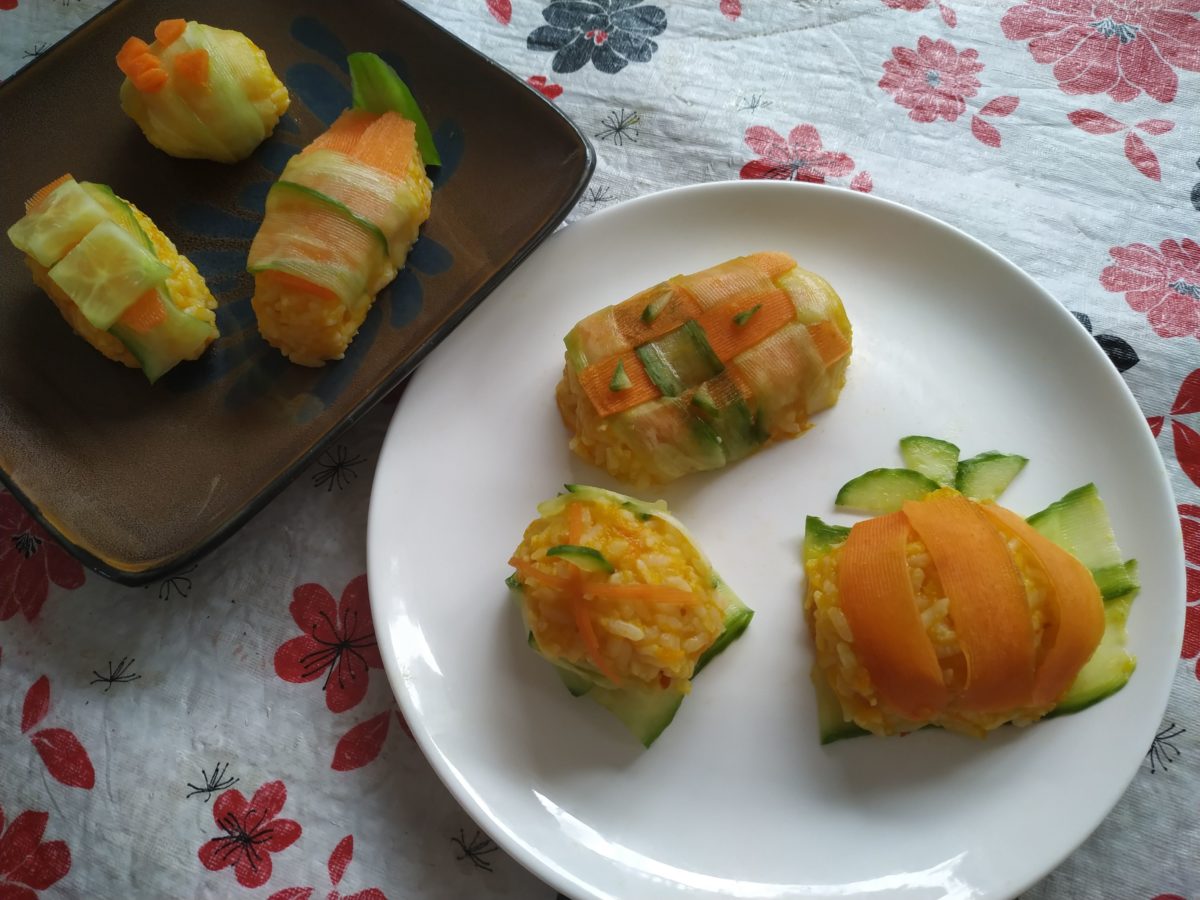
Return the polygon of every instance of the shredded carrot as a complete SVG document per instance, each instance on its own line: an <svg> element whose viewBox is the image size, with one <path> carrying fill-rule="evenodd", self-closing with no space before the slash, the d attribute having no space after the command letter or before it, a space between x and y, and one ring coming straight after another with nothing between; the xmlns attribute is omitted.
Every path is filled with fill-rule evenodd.
<svg viewBox="0 0 1200 900"><path fill-rule="evenodd" d="M406 176L414 156L418 151L415 134L415 124L397 113L389 110L372 121L362 133L351 155L363 163L398 177Z"/></svg>
<svg viewBox="0 0 1200 900"><path fill-rule="evenodd" d="M1035 675L1032 704L1036 708L1056 702L1068 688L1098 646L1105 629L1103 598L1089 570L1065 550L1040 534L1015 512L990 504L979 507L995 522L1000 524L1022 542L1038 562L1052 587L1045 597L1046 625L1042 640L1045 651Z"/></svg>
<svg viewBox="0 0 1200 900"><path fill-rule="evenodd" d="M152 68L130 79L136 89L144 93L156 93L162 90L169 79L167 72L160 68Z"/></svg>
<svg viewBox="0 0 1200 900"><path fill-rule="evenodd" d="M175 56L174 67L177 76L191 83L202 86L207 85L209 79L210 63L209 55L207 50L201 48L183 52Z"/></svg>
<svg viewBox="0 0 1200 900"><path fill-rule="evenodd" d="M143 40L137 37L130 37L126 41L116 56L116 61L119 68L124 72L128 62L137 57L150 51L150 46Z"/></svg>
<svg viewBox="0 0 1200 900"><path fill-rule="evenodd" d="M167 19L160 21L154 30L156 40L164 49L180 37L187 27L187 21L181 18Z"/></svg>
<svg viewBox="0 0 1200 900"><path fill-rule="evenodd" d="M581 386L600 417L606 417L660 397L662 392L650 379L641 361L634 351L630 350L618 356L613 356L590 365L578 373ZM619 363L630 381L630 387L615 391L610 386Z"/></svg>
<svg viewBox="0 0 1200 900"><path fill-rule="evenodd" d="M946 705L948 696L941 669L918 609L907 563L908 522L900 512L857 523L851 530L838 562L838 584L840 607L852 633L854 652L869 674L878 694L904 716L916 721L928 720Z"/></svg>
<svg viewBox="0 0 1200 900"><path fill-rule="evenodd" d="M513 556L508 562L521 575L538 581L547 587L565 591L569 590L571 584L569 580L543 571L532 563Z"/></svg>
<svg viewBox="0 0 1200 900"><path fill-rule="evenodd" d="M806 327L827 369L850 353L851 346L839 328L831 321L826 320Z"/></svg>
<svg viewBox="0 0 1200 900"><path fill-rule="evenodd" d="M69 173L63 175L41 188L25 201L25 209L27 213L40 206L51 193L65 182L73 180L73 176Z"/></svg>
<svg viewBox="0 0 1200 900"><path fill-rule="evenodd" d="M616 584L608 582L586 581L582 588L584 596L602 599L625 600L636 600L684 605L692 605L701 602L701 598L692 592L667 586L641 583L623 584Z"/></svg>
<svg viewBox="0 0 1200 900"><path fill-rule="evenodd" d="M333 290L290 273L274 270L267 270L259 274L259 277L266 277L284 287L311 294L322 299L337 303L342 302Z"/></svg>
<svg viewBox="0 0 1200 900"><path fill-rule="evenodd" d="M567 508L568 530L568 543L577 546L581 543L584 524L583 517L583 508L581 503L577 502L570 502Z"/></svg>
<svg viewBox="0 0 1200 900"><path fill-rule="evenodd" d="M796 311L789 295L779 288L771 288L766 293L758 294L747 293L739 295L710 309L698 318L697 322L704 331L711 347L722 362L727 362L795 319ZM746 313L752 313L739 324L736 317Z"/></svg>
<svg viewBox="0 0 1200 900"><path fill-rule="evenodd" d="M1011 557L1006 541L976 504L951 489L941 489L921 501L907 501L901 511L926 546L949 603L949 615L967 665L966 684L958 705L969 712L1003 712L1025 707L1031 698L1034 678L1033 632L1024 583Z"/></svg>
<svg viewBox="0 0 1200 900"><path fill-rule="evenodd" d="M346 110L336 119L328 129L308 144L302 152L306 153L321 149L332 150L352 155L359 140L367 128L377 117L373 114L357 110Z"/></svg>
<svg viewBox="0 0 1200 900"><path fill-rule="evenodd" d="M120 324L139 334L147 334L166 320L166 311L163 305L163 301L156 289L151 289L144 293L129 307L124 312L119 319Z"/></svg>
<svg viewBox="0 0 1200 900"><path fill-rule="evenodd" d="M600 645L593 626L587 606L577 593L573 593L571 599L571 605L577 629L583 641L589 657L598 670L614 684L619 687L621 683L620 678L604 658Z"/></svg>

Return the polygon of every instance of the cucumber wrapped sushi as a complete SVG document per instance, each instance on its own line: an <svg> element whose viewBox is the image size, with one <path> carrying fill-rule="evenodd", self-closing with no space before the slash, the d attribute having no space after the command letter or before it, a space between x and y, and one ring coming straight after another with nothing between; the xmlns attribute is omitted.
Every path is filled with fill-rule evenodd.
<svg viewBox="0 0 1200 900"><path fill-rule="evenodd" d="M181 19L161 20L150 44L137 37L128 38L115 59L125 78L120 89L121 108L136 122L152 145L173 156L233 163L248 157L272 132L289 105L289 93L270 67L264 52L243 34Z"/></svg>
<svg viewBox="0 0 1200 900"><path fill-rule="evenodd" d="M1135 564L1121 560L1104 507L1093 485L1084 486L1028 520L992 502L971 499L951 487L936 487L922 498L904 500L898 510L843 528L810 516L803 545L807 584L805 611L817 654L813 677L817 691L822 743L867 732L883 735L905 733L931 725L982 737L1005 723L1028 725L1045 716L1077 711L1121 689L1136 665L1125 648L1125 622L1137 589Z"/></svg>
<svg viewBox="0 0 1200 900"><path fill-rule="evenodd" d="M349 56L355 107L344 112L325 133L291 159L266 199L266 214L249 252L248 270L255 278L253 304L262 336L294 363L314 367L342 357L370 309L376 294L396 276L431 209L431 185L424 166L439 163L426 124L409 91L393 70L375 55L360 53Z"/></svg>
<svg viewBox="0 0 1200 900"><path fill-rule="evenodd" d="M566 337L566 364L555 394L559 410L571 434L570 447L576 454L637 486L666 482L688 473L719 468L776 441L797 436L808 427L809 416L835 404L844 383L851 350L852 329L839 296L823 278L801 268L785 253L765 252L734 259L694 274L675 277L582 319Z"/></svg>
<svg viewBox="0 0 1200 900"><path fill-rule="evenodd" d="M539 518L530 524L509 563L515 570L507 582L518 599L531 648L553 665L572 696L588 696L615 714L647 748L671 722L698 672L743 632L754 615L721 579L681 523L669 514L664 502L649 504L608 490L568 484L567 492L538 506Z"/></svg>
<svg viewBox="0 0 1200 900"><path fill-rule="evenodd" d="M35 283L44 290L76 333L108 358L141 370L152 383L181 361L197 359L218 336L214 310L217 304L200 273L146 215L104 185L78 181L66 174L36 193L26 204L26 214L7 231L10 242L24 253Z"/></svg>

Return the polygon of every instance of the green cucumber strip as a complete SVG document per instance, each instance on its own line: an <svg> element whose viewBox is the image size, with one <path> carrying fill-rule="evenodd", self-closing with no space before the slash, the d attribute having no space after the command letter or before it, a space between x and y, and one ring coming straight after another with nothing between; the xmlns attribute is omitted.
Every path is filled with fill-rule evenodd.
<svg viewBox="0 0 1200 900"><path fill-rule="evenodd" d="M389 111L397 112L414 123L417 144L426 165L441 166L441 161L430 128L411 91L391 66L375 54L358 52L348 56L352 85L353 108L379 114Z"/></svg>
<svg viewBox="0 0 1200 900"><path fill-rule="evenodd" d="M628 687L613 689L598 686L586 694L614 714L645 747L649 748L671 723L683 700L683 695L677 691L651 687Z"/></svg>
<svg viewBox="0 0 1200 900"><path fill-rule="evenodd" d="M717 656L744 633L754 615L754 611L745 605L720 577L714 573L715 592L726 610L725 625L724 629L714 642L698 659L693 672L693 679Z"/></svg>
<svg viewBox="0 0 1200 900"><path fill-rule="evenodd" d="M905 502L912 500L920 500L940 487L937 482L911 469L881 468L869 471L847 482L839 491L835 499L835 504L840 507L876 515L899 511Z"/></svg>
<svg viewBox="0 0 1200 900"><path fill-rule="evenodd" d="M1136 660L1126 650L1127 631L1126 626L1129 612L1136 590L1105 603L1105 630L1100 643L1090 660L1080 671L1067 692L1047 717L1053 717L1078 712L1114 694L1125 686L1136 667Z"/></svg>
<svg viewBox="0 0 1200 900"><path fill-rule="evenodd" d="M574 545L558 545L548 548L546 555L550 557L560 558L574 565L585 572L602 572L611 575L615 570L611 563L596 548Z"/></svg>
<svg viewBox="0 0 1200 900"><path fill-rule="evenodd" d="M609 385L610 391L617 392L631 388L631 381L624 367L623 360L619 360Z"/></svg>
<svg viewBox="0 0 1200 900"><path fill-rule="evenodd" d="M1138 589L1136 562L1125 561L1117 544L1106 508L1094 484L1089 483L1070 492L1041 511L1028 517L1029 524L1045 537L1067 550L1090 570L1107 602Z"/></svg>
<svg viewBox="0 0 1200 900"><path fill-rule="evenodd" d="M7 236L14 246L46 268L51 268L96 226L108 219L106 211L72 178L58 186L34 209L22 217L7 230Z"/></svg>
<svg viewBox="0 0 1200 900"><path fill-rule="evenodd" d="M110 218L136 238L152 253L156 253L156 248L137 220L130 205L118 196L106 185L81 181L80 186L109 214Z"/></svg>
<svg viewBox="0 0 1200 900"><path fill-rule="evenodd" d="M810 675L816 697L820 743L826 745L839 740L867 735L869 733L854 723L845 720L841 703L829 685L825 676L818 667L814 664Z"/></svg>
<svg viewBox="0 0 1200 900"><path fill-rule="evenodd" d="M513 591L520 592L523 587L515 572L510 574L503 580L508 588ZM532 641L532 632L529 637Z"/></svg>
<svg viewBox="0 0 1200 900"><path fill-rule="evenodd" d="M577 697L583 696L596 687L595 683L571 670L556 665L555 668L560 678L572 696Z"/></svg>
<svg viewBox="0 0 1200 900"><path fill-rule="evenodd" d="M649 377L666 397L677 397L688 388L702 383L723 371L724 367L709 344L702 328L692 319L680 327L653 341L638 347L635 351L645 367Z"/></svg>
<svg viewBox="0 0 1200 900"><path fill-rule="evenodd" d="M977 500L996 500L1028 462L1025 457L991 451L959 462L955 479L955 488L969 498Z"/></svg>
<svg viewBox="0 0 1200 900"><path fill-rule="evenodd" d="M354 212L341 202L307 186L288 181L281 181L274 182L268 193L268 204L270 200L270 195L277 192L286 193L305 198L319 205L329 208L348 221L353 223L374 237L379 243L385 258L389 257L390 249L386 235L378 226Z"/></svg>
<svg viewBox="0 0 1200 900"><path fill-rule="evenodd" d="M171 273L171 269L160 261L135 238L110 219L97 225L68 253L49 270L49 276L71 299L94 327L107 331L136 300L146 292L164 283Z"/></svg>
<svg viewBox="0 0 1200 900"><path fill-rule="evenodd" d="M140 334L122 325L119 321L108 330L117 337L137 359L146 377L152 385L163 375L183 360L193 358L198 350L214 334L215 326L195 318L178 309L170 299L167 285L159 287L159 292L167 318L159 325L146 334Z"/></svg>
<svg viewBox="0 0 1200 900"><path fill-rule="evenodd" d="M803 547L803 557L806 562L823 556L836 546L845 542L850 533L850 527L831 525L814 516L807 516L806 520Z"/></svg>
<svg viewBox="0 0 1200 900"><path fill-rule="evenodd" d="M901 454L906 467L920 473L942 485L954 485L957 475L960 453L960 449L950 442L922 435L911 435L901 439L899 443Z"/></svg>
<svg viewBox="0 0 1200 900"><path fill-rule="evenodd" d="M763 442L764 438L747 404L734 385L721 383L727 376L720 374L706 382L694 392L691 402L719 440L727 462L733 462L748 456Z"/></svg>

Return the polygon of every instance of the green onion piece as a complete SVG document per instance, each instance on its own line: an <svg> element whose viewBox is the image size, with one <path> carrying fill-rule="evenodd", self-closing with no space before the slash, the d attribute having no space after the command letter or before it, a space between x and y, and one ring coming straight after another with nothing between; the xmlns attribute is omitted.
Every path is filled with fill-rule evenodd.
<svg viewBox="0 0 1200 900"><path fill-rule="evenodd" d="M642 321L646 324L651 324L659 315L665 307L670 295L661 296L647 304L643 310L641 316Z"/></svg>
<svg viewBox="0 0 1200 900"><path fill-rule="evenodd" d="M699 408L711 414L716 415L719 411L714 402L706 395L699 392L693 395L691 402Z"/></svg>
<svg viewBox="0 0 1200 900"><path fill-rule="evenodd" d="M610 391L617 392L631 388L631 381L624 368L623 360L619 360L609 385Z"/></svg>
<svg viewBox="0 0 1200 900"><path fill-rule="evenodd" d="M737 326L742 326L754 315L762 308L762 304L758 304L751 308L735 315L733 319Z"/></svg>
<svg viewBox="0 0 1200 900"><path fill-rule="evenodd" d="M426 165L442 165L428 124L410 90L389 65L374 53L351 53L348 58L352 83L353 108L377 114L393 111L414 122L416 129L416 141Z"/></svg>

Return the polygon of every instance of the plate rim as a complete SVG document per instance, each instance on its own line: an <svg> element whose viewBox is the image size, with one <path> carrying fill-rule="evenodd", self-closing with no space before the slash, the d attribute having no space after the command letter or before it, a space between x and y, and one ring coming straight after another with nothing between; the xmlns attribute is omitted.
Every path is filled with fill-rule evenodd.
<svg viewBox="0 0 1200 900"><path fill-rule="evenodd" d="M391 629L380 604L371 603L372 624L379 643L386 678L424 758L456 802L520 865L564 896L580 891L590 900L612 900L611 895L587 878L566 871L522 840L497 818L445 755L435 747L425 722L412 700L392 640ZM1019 281L1031 288L1050 312L1089 338L1087 352L1102 358L1123 401L1140 415L1140 406L1126 381L1114 368L1079 320L1043 285L1004 254L960 228L933 215L896 200L861 193L851 201L878 204L923 220L927 225L944 228L1002 264ZM839 186L792 182L727 180L677 186L624 200L565 227L565 231L590 221L677 196L726 190L821 193L852 197L856 193ZM381 472L392 447L400 442L398 425L405 400L402 396L390 420L379 453L369 500L367 530L367 576L370 596L383 596L380 588L387 580L379 510L389 501L383 495ZM1064 863L1112 813L1139 770L1140 759L1126 772L1118 773L1112 804L1056 858L1012 887L1019 895L1035 885ZM1156 451L1147 458L1154 461L1158 488L1162 489L1171 508L1178 506L1164 458ZM1174 686L1175 669L1167 667L1165 681L1156 685L1156 720L1163 717ZM1167 623L1175 654L1183 639L1184 604L1167 605L1174 618ZM1178 538L1165 552L1183 562L1182 535L1175 529ZM686 885L676 884L682 897L694 893ZM1173 578L1182 590L1179 572ZM1147 426L1145 439L1153 441Z"/></svg>
<svg viewBox="0 0 1200 900"><path fill-rule="evenodd" d="M197 561L216 550L260 512L307 468L324 450L412 375L421 362L473 312L517 267L558 228L578 202L594 173L597 157L590 139L571 118L526 82L422 12L402 0L393 0L409 14L419 17L448 40L487 65L496 76L510 79L535 96L577 142L576 155L582 150L581 165L570 190L551 211L545 223L474 292L400 364L394 367L389 375L305 451L248 498L237 511L202 540L142 567L124 567L97 555L71 538L70 529L60 525L21 489L14 475L0 465L0 484L65 551L90 570L117 584L134 587L158 580ZM25 83L25 76L62 50L90 38L89 32L129 5L147 4L147 0L114 0L0 83L0 96L6 96Z"/></svg>

